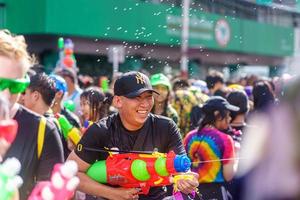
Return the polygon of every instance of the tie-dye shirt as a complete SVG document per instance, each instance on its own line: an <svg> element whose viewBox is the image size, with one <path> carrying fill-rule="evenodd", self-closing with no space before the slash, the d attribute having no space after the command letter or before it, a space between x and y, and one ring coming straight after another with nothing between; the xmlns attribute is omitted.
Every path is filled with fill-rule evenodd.
<svg viewBox="0 0 300 200"><path fill-rule="evenodd" d="M214 128L203 128L199 133L198 130L194 130L187 134L184 140L184 144L187 154L193 163L192 162L191 170L199 174L199 183L224 182L223 169L222 165L231 161L227 160L220 161L220 159L234 159L234 144L232 138L224 133Z"/></svg>

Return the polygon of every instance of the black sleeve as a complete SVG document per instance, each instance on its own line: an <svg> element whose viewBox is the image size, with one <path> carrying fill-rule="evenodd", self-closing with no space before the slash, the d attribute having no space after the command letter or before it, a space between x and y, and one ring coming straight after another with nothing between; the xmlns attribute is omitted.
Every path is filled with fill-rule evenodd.
<svg viewBox="0 0 300 200"><path fill-rule="evenodd" d="M170 120L168 126L168 134L169 132L168 138L169 140L168 145L168 149L169 151L172 150L177 154L186 154L183 144L183 143L180 132L173 120Z"/></svg>
<svg viewBox="0 0 300 200"><path fill-rule="evenodd" d="M95 161L100 160L104 160L106 159L108 154L104 152L98 152L94 150L104 149L105 145L108 140L107 133L107 129L102 128L97 125L99 124L92 124L86 131L77 145L75 151L76 155L78 156L84 161L92 165Z"/></svg>
<svg viewBox="0 0 300 200"><path fill-rule="evenodd" d="M56 163L62 163L64 160L62 143L61 142L59 134L55 128L50 126L47 124L42 152L41 156L38 162L39 162L36 175L38 181L43 180L49 180L53 167Z"/></svg>

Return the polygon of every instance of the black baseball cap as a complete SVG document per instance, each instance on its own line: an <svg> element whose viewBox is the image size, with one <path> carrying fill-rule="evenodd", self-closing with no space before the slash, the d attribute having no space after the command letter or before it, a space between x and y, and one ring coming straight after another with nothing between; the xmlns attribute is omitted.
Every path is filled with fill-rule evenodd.
<svg viewBox="0 0 300 200"><path fill-rule="evenodd" d="M120 96L124 96L128 98L134 98L147 91L153 92L159 95L159 93L154 90L153 89L150 82L149 78L144 74L139 72L133 71L125 73L116 80L114 86L114 95Z"/></svg>
<svg viewBox="0 0 300 200"><path fill-rule="evenodd" d="M232 111L239 111L240 108L231 104L224 98L220 96L212 96L205 102L202 108L204 112L208 112L221 111L225 110Z"/></svg>

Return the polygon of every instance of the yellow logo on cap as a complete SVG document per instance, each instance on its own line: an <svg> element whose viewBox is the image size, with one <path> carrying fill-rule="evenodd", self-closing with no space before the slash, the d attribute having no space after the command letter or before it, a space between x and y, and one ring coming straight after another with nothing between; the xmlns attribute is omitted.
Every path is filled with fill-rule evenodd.
<svg viewBox="0 0 300 200"><path fill-rule="evenodd" d="M145 82L144 77L139 73L137 73L136 78L137 84L144 84Z"/></svg>

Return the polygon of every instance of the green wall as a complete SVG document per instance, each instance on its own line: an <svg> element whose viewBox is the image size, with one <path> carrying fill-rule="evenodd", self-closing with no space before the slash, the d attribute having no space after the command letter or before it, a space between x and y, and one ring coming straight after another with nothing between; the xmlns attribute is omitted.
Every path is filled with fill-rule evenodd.
<svg viewBox="0 0 300 200"><path fill-rule="evenodd" d="M181 31L181 9L176 7L170 7L170 5L145 3L137 0L38 0L7 0L6 7L7 11L6 13L7 17L6 26L13 32L24 34L47 34L77 36L113 40L128 41L173 46L180 45ZM263 55L282 56L288 56L293 54L294 38L293 28L282 27L229 17L205 13L198 10L192 9L190 21L190 38L189 45L192 47L213 49L223 51L229 51L245 53L251 53ZM222 36L230 36L226 44L220 45L216 39L216 24L220 20L226 24L229 29L222 27L218 29Z"/></svg>
<svg viewBox="0 0 300 200"><path fill-rule="evenodd" d="M5 4L6 14L6 27L10 30L15 33L20 33L25 34L29 33L32 34L41 33L45 33L46 23L46 1L44 0L6 0L6 6Z"/></svg>

